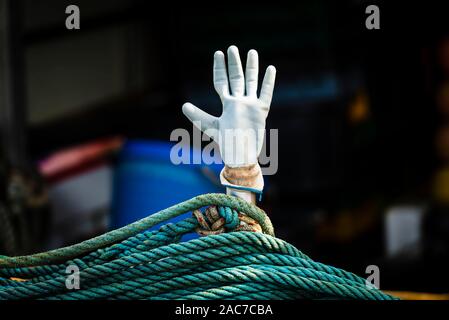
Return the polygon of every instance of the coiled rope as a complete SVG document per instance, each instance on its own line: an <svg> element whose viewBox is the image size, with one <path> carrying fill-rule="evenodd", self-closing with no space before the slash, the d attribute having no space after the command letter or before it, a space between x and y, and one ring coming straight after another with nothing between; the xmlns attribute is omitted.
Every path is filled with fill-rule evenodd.
<svg viewBox="0 0 449 320"><path fill-rule="evenodd" d="M364 279L346 271L314 261L290 244L275 237L272 225L264 211L238 198L220 194L206 194L178 204L124 227L75 245L29 256L10 257L0 256L0 299L204 299L355 299L386 300L397 299L374 288L367 287ZM79 269L80 289L68 289L67 284L67 267L76 265ZM193 213L192 217L175 223L163 224L156 232L147 230L169 219L189 211ZM182 235L197 232L204 237L180 243Z"/></svg>

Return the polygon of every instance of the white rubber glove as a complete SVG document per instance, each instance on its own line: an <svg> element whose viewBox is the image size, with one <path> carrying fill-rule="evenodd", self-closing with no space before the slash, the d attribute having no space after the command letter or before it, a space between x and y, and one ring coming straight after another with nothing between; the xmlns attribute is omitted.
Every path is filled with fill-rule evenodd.
<svg viewBox="0 0 449 320"><path fill-rule="evenodd" d="M274 66L269 66L266 71L259 96L257 98L258 76L258 55L256 50L250 50L247 55L246 78L244 75L238 49L232 45L228 49L228 71L226 66L224 53L220 51L215 52L213 72L214 85L223 105L223 112L219 118L206 113L190 103L185 103L182 108L183 112L193 123L199 129L209 136L219 145L221 156L225 165L220 177L223 185L232 188L261 192L263 188L263 178L257 159L262 149L265 129L265 123L271 103L275 80L276 70ZM234 177L232 182L226 178L226 172L230 172ZM240 171L243 176L253 176L250 180L244 178L239 180Z"/></svg>

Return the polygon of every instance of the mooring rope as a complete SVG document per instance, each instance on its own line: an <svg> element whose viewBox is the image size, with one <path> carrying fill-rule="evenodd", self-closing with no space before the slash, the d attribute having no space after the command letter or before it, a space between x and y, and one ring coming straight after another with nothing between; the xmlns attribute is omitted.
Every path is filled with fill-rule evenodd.
<svg viewBox="0 0 449 320"><path fill-rule="evenodd" d="M353 299L390 300L395 298L367 285L364 279L344 270L314 261L290 244L275 237L271 222L263 210L238 198L220 194L206 194L178 204L124 227L75 245L29 256L10 257L0 256L0 299L302 299ZM76 266L79 270L80 284L79 289L69 289L66 284L68 275L67 270L68 266ZM167 220L190 211L193 213L191 217L175 223L162 224ZM204 237L180 243L182 235L197 232ZM163 225L156 231L147 230L159 224Z"/></svg>

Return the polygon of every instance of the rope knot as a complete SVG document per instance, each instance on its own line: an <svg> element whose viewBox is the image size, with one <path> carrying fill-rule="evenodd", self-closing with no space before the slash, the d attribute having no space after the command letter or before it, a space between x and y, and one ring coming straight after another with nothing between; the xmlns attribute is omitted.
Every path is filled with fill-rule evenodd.
<svg viewBox="0 0 449 320"><path fill-rule="evenodd" d="M257 221L242 213L237 212L236 210L229 207L208 206L203 214L200 210L193 210L193 216L197 219L199 226L195 231L202 236L224 233L225 232L241 231L262 232L262 228Z"/></svg>

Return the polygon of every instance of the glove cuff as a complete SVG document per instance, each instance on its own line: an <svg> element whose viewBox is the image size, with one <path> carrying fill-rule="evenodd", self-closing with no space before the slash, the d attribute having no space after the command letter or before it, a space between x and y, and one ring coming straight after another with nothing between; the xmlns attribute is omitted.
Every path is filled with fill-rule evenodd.
<svg viewBox="0 0 449 320"><path fill-rule="evenodd" d="M228 188L244 191L247 191L259 194L261 194L264 186L264 182L262 172L258 163L252 165L241 167L233 168L225 165L220 174L220 180L222 185Z"/></svg>

